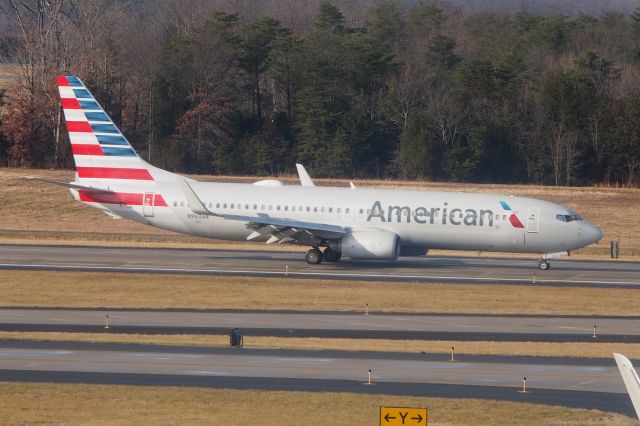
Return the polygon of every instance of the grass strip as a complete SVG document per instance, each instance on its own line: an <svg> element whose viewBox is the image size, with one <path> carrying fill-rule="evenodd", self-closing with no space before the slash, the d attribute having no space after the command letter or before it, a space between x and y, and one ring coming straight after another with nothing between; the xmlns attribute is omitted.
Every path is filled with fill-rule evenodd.
<svg viewBox="0 0 640 426"><path fill-rule="evenodd" d="M193 388L125 386L106 385L10 383L0 381L0 417L4 425L43 424L70 424L103 425L124 424L183 425L200 424L239 425L258 424L266 426L277 425L352 425L357 424L370 425L379 424L379 406L425 407L429 410L428 425L472 424L477 425L538 425L542 424L567 425L636 425L633 419L619 414L590 410L531 404L471 399L455 399L336 393L320 393L265 391L247 391Z"/></svg>
<svg viewBox="0 0 640 426"><path fill-rule="evenodd" d="M330 311L363 311L368 303L370 312L522 314L548 314L630 316L639 314L637 301L640 289L572 288L541 286L518 286L483 284L398 283L355 281L316 281L311 279L187 276L158 274L21 271L1 270L0 295L0 306L115 308L171 308Z"/></svg>

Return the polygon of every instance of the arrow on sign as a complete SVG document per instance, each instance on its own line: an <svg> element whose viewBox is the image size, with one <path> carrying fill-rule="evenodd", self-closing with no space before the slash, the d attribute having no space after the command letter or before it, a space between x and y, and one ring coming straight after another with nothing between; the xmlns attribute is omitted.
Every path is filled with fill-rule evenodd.
<svg viewBox="0 0 640 426"><path fill-rule="evenodd" d="M428 423L427 408L392 407L380 407L379 426L424 426Z"/></svg>

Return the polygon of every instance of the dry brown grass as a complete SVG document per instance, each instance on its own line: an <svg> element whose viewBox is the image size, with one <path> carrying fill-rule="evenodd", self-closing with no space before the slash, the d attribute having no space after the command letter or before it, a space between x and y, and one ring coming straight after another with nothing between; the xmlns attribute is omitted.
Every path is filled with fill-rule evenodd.
<svg viewBox="0 0 640 426"><path fill-rule="evenodd" d="M437 312L597 315L638 315L638 289L566 288L477 284L398 283L353 281L320 281L296 279L138 274L32 271L1 271L0 292L0 306L81 307L171 308L226 309L353 311L363 310L367 303L371 311L392 312Z"/></svg>
<svg viewBox="0 0 640 426"><path fill-rule="evenodd" d="M74 242L90 243L107 240L112 245L144 244L149 245L163 245L169 243L182 246L211 247L229 248L229 243L176 235L162 230L123 220L113 220L97 210L74 203L65 189L23 180L23 176L32 175L65 180L73 180L73 171L24 170L20 169L0 169L0 176L3 186L0 190L0 203L3 207L3 220L0 224L0 241L9 242L32 241L42 238L42 234L34 235L33 231L54 231L55 235L47 237L49 242ZM640 190L625 188L581 187L577 188L509 185L452 184L423 182L369 181L356 181L357 185L409 189L428 189L446 191L476 191L536 197L558 202L578 211L586 218L602 228L605 232L603 243L577 251L575 255L606 256L608 252L608 241L612 239L620 240L622 258L632 258L640 256L640 222L628 218L640 217ZM200 180L251 182L259 179L254 177L225 177L195 176ZM341 180L319 180L318 184L347 186L349 182ZM264 245L232 244L234 248L264 248ZM296 178L290 177L283 179L295 183ZM106 237L105 233L116 235Z"/></svg>
<svg viewBox="0 0 640 426"><path fill-rule="evenodd" d="M610 358L613 352L623 353L630 358L640 358L640 344L596 343L566 343L514 342L425 340L344 339L311 338L295 338L244 336L244 348L362 351L442 354L448 358L452 345L455 349L458 358L468 355L550 356L581 358ZM229 337L222 335L152 335L105 333L15 332L0 332L0 340L28 340L33 341L111 343L170 345L206 347L228 347Z"/></svg>
<svg viewBox="0 0 640 426"><path fill-rule="evenodd" d="M463 424L486 425L629 425L638 424L632 419L622 415L597 411L540 405L471 399L450 399L340 393L320 393L229 390L169 387L157 388L103 385L12 383L0 382L0 417L5 425L40 424L76 424L97 425L132 424L177 425L205 424L220 425L331 425L378 424L380 406L427 407L429 425L459 425Z"/></svg>

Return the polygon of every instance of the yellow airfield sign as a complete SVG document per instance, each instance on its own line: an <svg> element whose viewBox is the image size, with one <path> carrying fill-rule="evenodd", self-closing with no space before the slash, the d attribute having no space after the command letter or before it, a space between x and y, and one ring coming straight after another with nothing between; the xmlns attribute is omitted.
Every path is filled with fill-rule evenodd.
<svg viewBox="0 0 640 426"><path fill-rule="evenodd" d="M427 426L427 408L390 407L384 407L380 406L380 426Z"/></svg>

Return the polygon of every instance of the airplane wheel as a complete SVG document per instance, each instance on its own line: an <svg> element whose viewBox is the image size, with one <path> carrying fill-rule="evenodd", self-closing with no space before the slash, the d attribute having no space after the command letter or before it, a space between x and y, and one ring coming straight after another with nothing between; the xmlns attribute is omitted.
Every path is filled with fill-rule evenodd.
<svg viewBox="0 0 640 426"><path fill-rule="evenodd" d="M539 263L539 269L542 270L547 270L550 268L550 264L548 261L544 260L540 260Z"/></svg>
<svg viewBox="0 0 640 426"><path fill-rule="evenodd" d="M315 248L313 249L308 250L305 256L305 261L309 264L320 264L322 261L322 253L319 249Z"/></svg>
<svg viewBox="0 0 640 426"><path fill-rule="evenodd" d="M324 250L323 255L323 257L324 261L329 262L338 262L341 258L341 252L332 249L328 247Z"/></svg>

